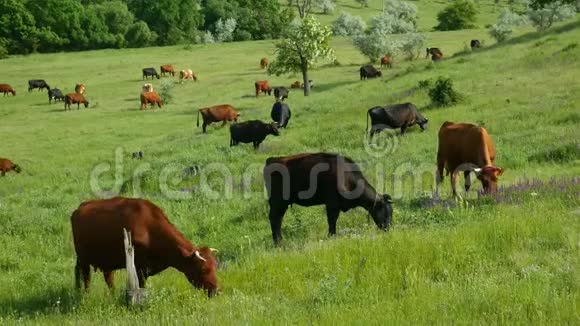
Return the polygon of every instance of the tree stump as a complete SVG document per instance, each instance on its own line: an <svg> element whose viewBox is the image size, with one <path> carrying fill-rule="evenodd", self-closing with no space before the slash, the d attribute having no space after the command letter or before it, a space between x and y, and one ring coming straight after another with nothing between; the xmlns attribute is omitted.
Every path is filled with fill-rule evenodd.
<svg viewBox="0 0 580 326"><path fill-rule="evenodd" d="M147 297L147 293L146 289L140 287L136 269L134 261L134 248L132 244L130 232L123 228L124 242L126 261L127 279L125 297L125 302L128 307L138 306L142 306L145 304Z"/></svg>

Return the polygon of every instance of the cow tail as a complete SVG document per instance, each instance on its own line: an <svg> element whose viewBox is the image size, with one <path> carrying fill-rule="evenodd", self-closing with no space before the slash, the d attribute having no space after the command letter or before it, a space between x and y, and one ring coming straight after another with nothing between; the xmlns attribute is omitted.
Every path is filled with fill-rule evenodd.
<svg viewBox="0 0 580 326"><path fill-rule="evenodd" d="M197 127L199 127L199 116L200 112L198 109L197 118Z"/></svg>
<svg viewBox="0 0 580 326"><path fill-rule="evenodd" d="M367 112L366 123L367 121L365 132L369 131L368 130L368 127L370 115L370 113L368 110Z"/></svg>

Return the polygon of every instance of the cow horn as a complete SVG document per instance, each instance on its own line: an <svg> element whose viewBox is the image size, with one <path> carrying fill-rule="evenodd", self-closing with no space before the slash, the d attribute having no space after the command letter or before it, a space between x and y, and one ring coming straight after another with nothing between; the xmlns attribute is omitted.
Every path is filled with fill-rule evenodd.
<svg viewBox="0 0 580 326"><path fill-rule="evenodd" d="M477 174L480 174L482 170L481 168L474 168L473 171L474 172Z"/></svg>
<svg viewBox="0 0 580 326"><path fill-rule="evenodd" d="M200 259L202 261L206 262L207 260L200 255L202 254L198 253L200 252L196 250L195 253L196 257Z"/></svg>
<svg viewBox="0 0 580 326"><path fill-rule="evenodd" d="M214 252L218 252L218 250L214 248L210 248L212 247L208 248L210 249L210 251Z"/></svg>

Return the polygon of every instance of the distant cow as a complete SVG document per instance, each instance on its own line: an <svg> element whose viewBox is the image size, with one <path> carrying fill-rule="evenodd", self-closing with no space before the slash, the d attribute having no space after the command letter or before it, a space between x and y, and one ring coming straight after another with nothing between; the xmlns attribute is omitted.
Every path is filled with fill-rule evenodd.
<svg viewBox="0 0 580 326"><path fill-rule="evenodd" d="M482 47L481 46L481 44L479 40L475 39L470 41L470 46L472 50L478 48Z"/></svg>
<svg viewBox="0 0 580 326"><path fill-rule="evenodd" d="M155 275L170 267L182 272L194 287L204 289L211 298L217 293L218 287L216 273L217 266L213 248L205 247L200 248L193 245L168 219L161 208L147 200L118 197L108 199L87 201L81 204L73 213L71 217L72 230L75 250L77 257L75 269L76 286L80 289L83 282L85 290L89 288L91 267L103 271L105 281L110 289L114 288L113 272L117 270L126 268L123 228L129 232L135 249L134 254L136 270L140 287L144 287L148 277Z"/></svg>
<svg viewBox="0 0 580 326"><path fill-rule="evenodd" d="M230 126L230 146L234 146L241 142L244 143L253 143L253 148L258 149L260 145L268 135L278 136L279 134L278 128L275 122L267 124L259 120L251 120L246 122L236 123Z"/></svg>
<svg viewBox="0 0 580 326"><path fill-rule="evenodd" d="M297 89L301 88L301 83L298 81L296 81L290 85L290 88L293 89Z"/></svg>
<svg viewBox="0 0 580 326"><path fill-rule="evenodd" d="M498 177L502 175L504 170L495 166L496 151L493 143L485 128L476 125L465 123L455 123L447 121L442 124L439 133L439 140L437 156L436 190L435 192L438 197L439 184L443 181L443 173L445 168L447 175L451 174L451 185L454 197L460 197L456 190L456 180L459 173L464 171L465 185L465 190L468 191L471 185L470 172L474 172L482 183L484 191L487 193L496 191Z"/></svg>
<svg viewBox="0 0 580 326"><path fill-rule="evenodd" d="M197 81L197 77L194 72L190 69L180 70L180 75L179 77L180 81L189 80Z"/></svg>
<svg viewBox="0 0 580 326"><path fill-rule="evenodd" d="M43 80L29 80L28 83L29 87L28 90L29 92L36 88L38 88L39 91L46 87L47 91L51 89L50 88L48 84Z"/></svg>
<svg viewBox="0 0 580 326"><path fill-rule="evenodd" d="M86 88L83 84L76 84L75 87L75 92L79 94L83 94L84 95Z"/></svg>
<svg viewBox="0 0 580 326"><path fill-rule="evenodd" d="M443 54L441 50L438 48L426 48L426 58L428 58L430 54L431 56L432 61L437 61L442 59L443 58Z"/></svg>
<svg viewBox="0 0 580 326"><path fill-rule="evenodd" d="M143 151L136 151L138 152L133 152L132 154L132 158L135 159L139 159L137 160L143 159L144 155Z"/></svg>
<svg viewBox="0 0 580 326"><path fill-rule="evenodd" d="M160 80L160 76L155 69L156 68L151 67L150 68L146 68L142 69L143 77L143 79L148 79L148 77L151 77L152 79L155 77Z"/></svg>
<svg viewBox="0 0 580 326"><path fill-rule="evenodd" d="M265 69L269 64L269 62L267 58L265 57L260 60L260 65L261 69Z"/></svg>
<svg viewBox="0 0 580 326"><path fill-rule="evenodd" d="M16 93L14 89L8 84L0 84L0 92L4 93L4 97L5 95L6 97L7 93L11 93L14 97Z"/></svg>
<svg viewBox="0 0 580 326"><path fill-rule="evenodd" d="M219 105L200 109L198 110L197 119L197 125L199 128L199 115L202 114L203 123L202 128L204 134L208 125L214 122L218 122L223 121L223 126L229 121L237 121L240 115L234 108L234 107L228 104Z"/></svg>
<svg viewBox="0 0 580 326"><path fill-rule="evenodd" d="M269 85L267 80L262 80L264 81L256 81L255 84L255 93L257 98L260 93L266 93L269 95L271 95L271 89Z"/></svg>
<svg viewBox="0 0 580 326"><path fill-rule="evenodd" d="M367 131L368 129L368 118L370 118L371 122L370 138L372 139L373 135L380 132L382 130L388 128L392 129L401 128L401 134L404 134L407 128L416 124L420 126L423 131L428 121L428 119L424 118L418 111L416 106L411 103L405 103L403 104L398 104L387 106L379 106L369 109L367 113Z"/></svg>
<svg viewBox="0 0 580 326"><path fill-rule="evenodd" d="M142 110L147 107L149 103L153 109L156 103L159 108L163 107L163 102L157 93L153 92L145 92L140 94L140 101L141 103L140 110Z"/></svg>
<svg viewBox="0 0 580 326"><path fill-rule="evenodd" d="M0 176L5 176L5 174L11 171L13 171L17 173L21 173L21 169L19 166L8 159L2 158L0 158Z"/></svg>
<svg viewBox="0 0 580 326"><path fill-rule="evenodd" d="M360 68L360 80L364 80L368 78L372 78L381 77L382 75L381 71L377 70L376 68L369 64L370 65L365 65Z"/></svg>
<svg viewBox="0 0 580 326"><path fill-rule="evenodd" d="M392 68L393 57L386 55L381 58L381 68L387 66L385 67Z"/></svg>
<svg viewBox="0 0 580 326"><path fill-rule="evenodd" d="M175 71L172 65L171 64L161 65L160 68L161 76L165 76L166 73L170 74L173 76L175 76Z"/></svg>
<svg viewBox="0 0 580 326"><path fill-rule="evenodd" d="M149 83L145 83L142 87L142 93L154 92L153 91L153 85Z"/></svg>
<svg viewBox="0 0 580 326"><path fill-rule="evenodd" d="M270 208L269 217L274 243L278 244L282 238L281 231L282 220L288 207L293 204L304 206L325 205L330 235L336 234L336 222L341 211L345 212L356 207L362 207L368 211L375 223L380 229L387 230L390 225L392 217L391 197L387 195L380 195L375 190L366 180L357 164L353 162L350 158L335 154L325 153L306 153L293 156L267 158L263 173L264 179L268 194L268 200Z"/></svg>
<svg viewBox="0 0 580 326"><path fill-rule="evenodd" d="M74 93L70 93L65 95L65 100L64 98L65 106L65 112L67 109L67 107L70 111L71 107L70 109L71 104L77 104L77 111L80 107L80 103L84 104L85 108L89 108L89 103L82 94Z"/></svg>
<svg viewBox="0 0 580 326"><path fill-rule="evenodd" d="M279 87L275 87L274 90L274 96L276 100L278 100L283 101L283 100L288 98L289 92L290 91L286 88L281 86Z"/></svg>
<svg viewBox="0 0 580 326"><path fill-rule="evenodd" d="M55 88L48 91L48 93L49 104L51 104L53 100L55 102L59 101L63 102L65 99L65 97L59 88Z"/></svg>
<svg viewBox="0 0 580 326"><path fill-rule="evenodd" d="M289 121L291 117L291 112L289 107L288 104L284 103L285 102L276 101L273 106L271 112L271 117L273 121L277 123L278 127L282 128L286 128Z"/></svg>

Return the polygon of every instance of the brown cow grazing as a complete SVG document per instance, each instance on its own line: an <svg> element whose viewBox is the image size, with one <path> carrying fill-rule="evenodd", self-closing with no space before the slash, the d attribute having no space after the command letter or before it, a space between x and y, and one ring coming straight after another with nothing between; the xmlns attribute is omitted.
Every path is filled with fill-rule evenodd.
<svg viewBox="0 0 580 326"><path fill-rule="evenodd" d="M79 94L83 94L84 95L86 89L84 85L82 84L76 84L75 87L75 93Z"/></svg>
<svg viewBox="0 0 580 326"><path fill-rule="evenodd" d="M267 80L262 80L264 81L256 81L255 84L255 93L257 98L260 93L266 93L271 96L271 92L272 90L269 85Z"/></svg>
<svg viewBox="0 0 580 326"><path fill-rule="evenodd" d="M264 57L260 60L260 65L261 69L266 69L269 64L268 58Z"/></svg>
<svg viewBox="0 0 580 326"><path fill-rule="evenodd" d="M393 58L391 56L385 55L385 56L381 58L381 68L385 66L389 68L393 68L392 67Z"/></svg>
<svg viewBox="0 0 580 326"><path fill-rule="evenodd" d="M233 121L237 122L240 115L234 108L234 107L228 104L224 104L200 109L198 110L197 119L197 125L199 128L199 116L201 112L203 122L202 129L204 134L206 131L206 126L212 123L222 121L224 126L228 121Z"/></svg>
<svg viewBox="0 0 580 326"><path fill-rule="evenodd" d="M217 266L214 254L215 249L206 247L199 248L193 245L168 219L161 209L149 201L142 199L117 197L109 199L88 201L81 204L73 213L71 217L72 230L77 260L75 270L76 287L80 289L82 281L86 290L90 285L90 267L103 271L106 283L111 290L114 286L113 271L126 268L123 234L123 228L130 232L135 251L135 265L140 286L144 287L148 277L155 275L170 267L174 268L182 272L193 286L206 290L210 297L216 295L218 288L216 273Z"/></svg>
<svg viewBox="0 0 580 326"><path fill-rule="evenodd" d="M301 83L298 81L296 81L290 85L290 88L293 89L297 89L301 88Z"/></svg>
<svg viewBox="0 0 580 326"><path fill-rule="evenodd" d="M20 167L9 160L4 158L0 158L0 176L5 176L6 173L12 171L18 173L22 172Z"/></svg>
<svg viewBox="0 0 580 326"><path fill-rule="evenodd" d="M441 50L438 48L426 48L426 58L428 58L430 54L431 56L432 61L438 61L442 59L443 58L443 54Z"/></svg>
<svg viewBox="0 0 580 326"><path fill-rule="evenodd" d="M83 103L86 109L87 108L89 107L89 103L82 94L74 93L70 93L65 95L65 101L64 99L65 105L65 111L67 111L67 107L70 111L71 107L70 109L71 104L77 104L77 111L80 107L80 104Z"/></svg>
<svg viewBox="0 0 580 326"><path fill-rule="evenodd" d="M502 175L504 170L495 166L496 151L493 143L485 128L471 124L465 123L456 123L445 121L439 131L439 141L437 157L436 186L435 194L438 196L439 186L443 179L443 173L446 168L447 175L451 174L451 184L454 197L462 198L457 194L456 187L456 180L459 173L464 172L466 193L469 189L471 184L469 173L474 172L482 183L484 191L487 193L496 191L498 177Z"/></svg>
<svg viewBox="0 0 580 326"><path fill-rule="evenodd" d="M11 93L14 97L16 93L14 89L8 84L0 84L0 92L4 93L4 97L5 95L6 97L7 93Z"/></svg>
<svg viewBox="0 0 580 326"><path fill-rule="evenodd" d="M175 76L175 71L172 65L171 64L168 64L160 66L161 76L165 76L166 73L170 74L173 76Z"/></svg>
<svg viewBox="0 0 580 326"><path fill-rule="evenodd" d="M180 81L186 80L190 80L197 81L197 77L190 68L185 70L181 70L180 72L180 76L179 77Z"/></svg>
<svg viewBox="0 0 580 326"><path fill-rule="evenodd" d="M142 86L142 93L154 92L153 91L153 85L149 83L147 83Z"/></svg>
<svg viewBox="0 0 580 326"><path fill-rule="evenodd" d="M154 92L145 92L140 94L140 99L141 103L140 110L142 110L147 107L147 104L151 104L151 108L153 108L156 103L160 109L163 105L163 101L160 98L158 94Z"/></svg>

